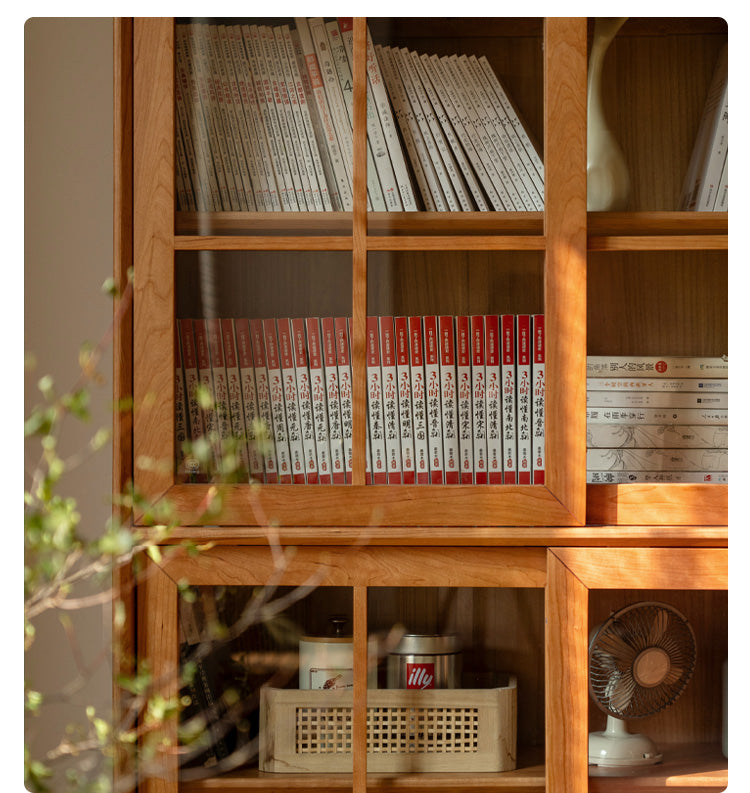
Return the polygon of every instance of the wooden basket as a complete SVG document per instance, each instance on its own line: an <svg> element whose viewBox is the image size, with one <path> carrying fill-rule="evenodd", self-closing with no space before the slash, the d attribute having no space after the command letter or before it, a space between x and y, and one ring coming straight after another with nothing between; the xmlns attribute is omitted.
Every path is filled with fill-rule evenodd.
<svg viewBox="0 0 750 793"><path fill-rule="evenodd" d="M517 690L515 677L510 676L506 687L489 689L396 690L367 690L368 753L367 766L369 772L496 772L516 769ZM265 687L261 696L260 771L287 773L352 772L352 691L286 690Z"/></svg>

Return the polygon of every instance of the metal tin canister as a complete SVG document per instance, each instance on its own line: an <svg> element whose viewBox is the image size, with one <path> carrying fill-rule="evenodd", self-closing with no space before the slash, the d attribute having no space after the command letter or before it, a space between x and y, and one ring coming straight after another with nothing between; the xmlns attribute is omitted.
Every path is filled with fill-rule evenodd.
<svg viewBox="0 0 750 793"><path fill-rule="evenodd" d="M443 635L435 634L430 635L406 634L389 654L387 664L387 685L389 689L460 688L461 654L460 644L457 636L450 634Z"/></svg>
<svg viewBox="0 0 750 793"><path fill-rule="evenodd" d="M299 647L299 689L337 689L353 687L353 645L351 637L321 637L308 636L300 638Z"/></svg>

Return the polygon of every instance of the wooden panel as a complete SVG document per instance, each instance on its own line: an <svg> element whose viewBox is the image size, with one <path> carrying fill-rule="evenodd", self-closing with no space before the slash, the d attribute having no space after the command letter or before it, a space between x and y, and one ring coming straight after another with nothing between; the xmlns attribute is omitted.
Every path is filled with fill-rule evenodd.
<svg viewBox="0 0 750 793"><path fill-rule="evenodd" d="M173 25L170 19L139 19L134 22L134 233L135 289L134 322L134 389L135 411L134 456L137 463L135 474L136 483L147 496L157 497L173 482L174 368L174 328L173 226L174 204L173 163ZM141 468L141 460L149 461L149 469Z"/></svg>
<svg viewBox="0 0 750 793"><path fill-rule="evenodd" d="M669 525L682 524L691 525L700 524L706 527L727 525L728 516L728 485L693 485L671 484L647 485L627 484L623 485L589 485L587 489L587 523L592 524L642 524L648 521Z"/></svg>
<svg viewBox="0 0 750 793"><path fill-rule="evenodd" d="M567 791L586 791L588 782L588 689L587 656L588 632L588 591L581 581L556 554L550 551L548 555L548 577L546 601L546 635L545 639L547 760L546 769L547 792L556 793Z"/></svg>
<svg viewBox="0 0 750 793"><path fill-rule="evenodd" d="M153 561L143 558L144 571L138 590L138 656L140 661L148 661L153 681L153 692L169 700L177 695L179 688L179 678L177 600L177 586ZM166 723L154 723L153 728L145 729L144 740L156 751L152 764L146 764L147 753L142 753L141 778L139 789L145 793L176 793L177 787L178 756L173 749L177 746L177 725L174 720Z"/></svg>
<svg viewBox="0 0 750 793"><path fill-rule="evenodd" d="M581 476L585 466L585 336L586 296L582 287L586 278L586 115L586 24L584 19L555 18L545 21L546 82L545 87L545 232L547 241L545 297L546 349L546 433L547 481L551 489L579 523L585 523L585 487Z"/></svg>
<svg viewBox="0 0 750 793"><path fill-rule="evenodd" d="M385 547L324 548L306 547L287 549L286 554L276 554L270 549L217 546L201 553L196 559L192 559L178 549L165 560L163 568L175 582L184 579L196 585L248 585L275 581L280 584L297 585L308 583L318 586L398 586L408 582L410 586L489 587L543 587L546 579L545 549L507 548L492 554L483 549L462 548L434 548L404 549Z"/></svg>
<svg viewBox="0 0 750 793"><path fill-rule="evenodd" d="M620 589L630 588L657 589L725 589L727 585L728 555L726 549L690 549L626 548L614 550L603 548L557 548L552 550L556 558L566 565L574 575L578 577L587 588Z"/></svg>
<svg viewBox="0 0 750 793"><path fill-rule="evenodd" d="M519 526L568 525L573 522L567 508L543 486L417 486L405 485L389 487L365 486L265 485L256 489L245 485L230 485L220 491L222 499L221 522L223 526L264 526L271 520L278 526L470 526ZM169 496L178 512L182 525L217 524L216 514L209 515L205 512L208 494L206 486L180 485L169 490Z"/></svg>

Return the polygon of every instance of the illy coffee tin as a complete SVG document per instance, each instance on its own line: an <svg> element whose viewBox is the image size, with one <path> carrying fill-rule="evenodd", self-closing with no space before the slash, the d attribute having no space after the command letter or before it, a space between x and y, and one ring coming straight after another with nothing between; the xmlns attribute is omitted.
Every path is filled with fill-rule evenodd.
<svg viewBox="0 0 750 793"><path fill-rule="evenodd" d="M461 652L458 637L451 634L442 635L438 634L406 634L389 654L387 664L387 684L389 689L409 689L456 688L460 687L461 664Z"/></svg>

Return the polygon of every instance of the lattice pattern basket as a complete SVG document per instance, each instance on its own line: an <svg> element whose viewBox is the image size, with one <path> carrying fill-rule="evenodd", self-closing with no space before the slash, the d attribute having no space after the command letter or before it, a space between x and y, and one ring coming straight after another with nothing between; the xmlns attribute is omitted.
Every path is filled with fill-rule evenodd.
<svg viewBox="0 0 750 793"><path fill-rule="evenodd" d="M515 677L510 677L507 686L493 689L413 690L367 690L368 753L367 766L371 772L423 772L502 771L513 770L516 765L517 690ZM260 765L261 771L286 773L305 772L352 772L352 691L286 690L265 687L261 696Z"/></svg>

